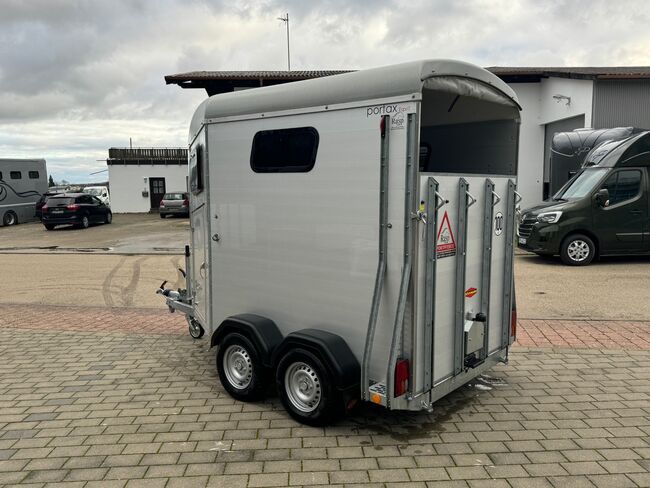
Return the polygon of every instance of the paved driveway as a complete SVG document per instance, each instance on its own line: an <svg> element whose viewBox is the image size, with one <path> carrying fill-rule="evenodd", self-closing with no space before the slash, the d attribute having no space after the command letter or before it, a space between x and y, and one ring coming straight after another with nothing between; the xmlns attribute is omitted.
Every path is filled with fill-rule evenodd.
<svg viewBox="0 0 650 488"><path fill-rule="evenodd" d="M513 348L510 362L437 403L433 413L392 413L365 405L337 426L323 429L302 427L287 416L274 397L263 403L246 404L232 400L220 386L206 341L192 341L173 315L167 325L152 311L94 311L105 324L149 324L145 335L106 326L93 331L69 330L76 309L37 308L20 323L7 321L8 309L3 306L0 335L0 485L40 487L236 487L336 485L463 487L603 487L650 486L650 350L620 351L583 348Z"/></svg>

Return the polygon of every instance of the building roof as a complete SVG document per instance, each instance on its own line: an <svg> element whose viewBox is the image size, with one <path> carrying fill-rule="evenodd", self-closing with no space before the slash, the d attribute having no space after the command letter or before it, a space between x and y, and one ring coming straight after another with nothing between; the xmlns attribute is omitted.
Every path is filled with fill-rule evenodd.
<svg viewBox="0 0 650 488"><path fill-rule="evenodd" d="M165 76L166 84L175 84L183 88L204 88L210 96L219 93L230 92L236 89L258 87L316 78L352 72L356 70L311 70L288 71L195 71ZM538 81L542 78L551 77L558 77L584 79L650 79L650 66L610 67L513 67L493 66L486 69L508 82Z"/></svg>
<svg viewBox="0 0 650 488"><path fill-rule="evenodd" d="M109 148L109 156L106 161L108 165L168 165L172 164L183 165L188 165L188 152L186 148Z"/></svg>
<svg viewBox="0 0 650 488"><path fill-rule="evenodd" d="M650 79L650 66L606 67L509 67L496 66L485 68L503 79L514 77L533 77L537 78L552 77L559 77L585 79L596 79L600 80L611 79Z"/></svg>

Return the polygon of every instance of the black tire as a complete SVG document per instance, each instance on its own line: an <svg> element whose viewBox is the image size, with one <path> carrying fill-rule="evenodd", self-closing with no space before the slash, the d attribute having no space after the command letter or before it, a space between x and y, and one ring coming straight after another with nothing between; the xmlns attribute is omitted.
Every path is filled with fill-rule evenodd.
<svg viewBox="0 0 650 488"><path fill-rule="evenodd" d="M112 222L112 212L109 211L106 215L105 220L105 224L111 224Z"/></svg>
<svg viewBox="0 0 650 488"><path fill-rule="evenodd" d="M560 257L564 264L574 266L585 266L591 263L596 254L596 247L592 239L586 235L578 234L573 234L564 239L560 251Z"/></svg>
<svg viewBox="0 0 650 488"><path fill-rule="evenodd" d="M166 215L162 213L160 213L160 217L161 219L165 219Z"/></svg>
<svg viewBox="0 0 650 488"><path fill-rule="evenodd" d="M88 216L84 215L80 223L75 225L78 228L86 229L89 227L90 223Z"/></svg>
<svg viewBox="0 0 650 488"><path fill-rule="evenodd" d="M218 347L216 358L216 366L221 383L228 393L235 399L248 402L261 400L265 396L269 373L260 360L258 352L252 342L246 337L237 333L230 333L223 338ZM237 367L232 363L241 361L242 371L232 371ZM231 363L230 369L226 364Z"/></svg>
<svg viewBox="0 0 650 488"><path fill-rule="evenodd" d="M188 328L190 336L195 339L199 339L203 336L205 332L203 328L200 324L199 322L192 318L190 318L189 321Z"/></svg>
<svg viewBox="0 0 650 488"><path fill-rule="evenodd" d="M4 214L3 221L3 225L5 226L9 226L18 224L18 219L16 214L12 211L8 211Z"/></svg>
<svg viewBox="0 0 650 488"><path fill-rule="evenodd" d="M287 352L280 361L276 370L276 385L283 406L294 419L303 424L314 426L321 426L329 424L343 416L345 411L342 397L333 384L330 374L321 360L314 354L304 349L297 348Z"/></svg>
<svg viewBox="0 0 650 488"><path fill-rule="evenodd" d="M45 229L49 231L53 230L55 227L55 225L49 224L44 224Z"/></svg>

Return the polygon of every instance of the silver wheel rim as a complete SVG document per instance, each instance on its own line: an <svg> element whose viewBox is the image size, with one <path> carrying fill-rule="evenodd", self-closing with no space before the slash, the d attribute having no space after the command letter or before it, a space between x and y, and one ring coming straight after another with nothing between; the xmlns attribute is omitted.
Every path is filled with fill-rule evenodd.
<svg viewBox="0 0 650 488"><path fill-rule="evenodd" d="M285 373L284 384L288 399L295 408L301 412L308 413L312 412L318 408L322 397L322 389L320 379L312 367L305 363L301 362L297 362L291 364Z"/></svg>
<svg viewBox="0 0 650 488"><path fill-rule="evenodd" d="M82 223L83 227L87 227L89 226L89 222L88 218L84 216L82 219Z"/></svg>
<svg viewBox="0 0 650 488"><path fill-rule="evenodd" d="M590 248L587 242L580 239L576 239L569 243L567 249L567 253L571 260L577 262L582 262L586 260L589 256L591 252Z"/></svg>
<svg viewBox="0 0 650 488"><path fill-rule="evenodd" d="M239 345L230 345L226 350L223 357L223 368L227 379L231 386L239 390L243 390L249 386L252 378L253 369L251 359L248 351Z"/></svg>
<svg viewBox="0 0 650 488"><path fill-rule="evenodd" d="M201 329L199 324L193 321L191 321L189 326L190 328L190 333L192 337L197 338L200 334Z"/></svg>
<svg viewBox="0 0 650 488"><path fill-rule="evenodd" d="M6 221L6 225L9 226L14 225L16 220L16 218L14 214L12 213L8 213L7 216Z"/></svg>
<svg viewBox="0 0 650 488"><path fill-rule="evenodd" d="M112 214L110 213L108 213L106 219L107 223L111 223L112 219Z"/></svg>

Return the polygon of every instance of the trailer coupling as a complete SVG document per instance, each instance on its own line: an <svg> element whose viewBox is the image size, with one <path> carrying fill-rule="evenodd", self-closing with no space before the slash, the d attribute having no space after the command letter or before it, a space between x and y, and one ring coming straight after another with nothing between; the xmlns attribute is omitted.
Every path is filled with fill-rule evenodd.
<svg viewBox="0 0 650 488"><path fill-rule="evenodd" d="M174 290L165 288L167 281L165 280L155 292L164 296L166 300L166 305L168 306L170 313L174 313L177 310L189 317L193 316L193 310L191 298L187 296L187 289L180 289Z"/></svg>

